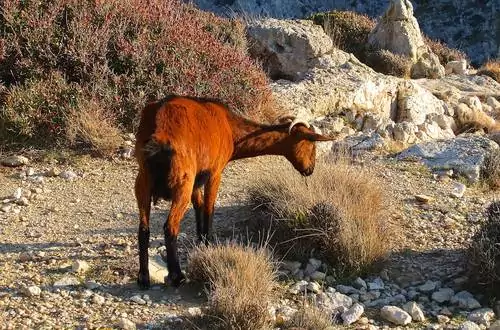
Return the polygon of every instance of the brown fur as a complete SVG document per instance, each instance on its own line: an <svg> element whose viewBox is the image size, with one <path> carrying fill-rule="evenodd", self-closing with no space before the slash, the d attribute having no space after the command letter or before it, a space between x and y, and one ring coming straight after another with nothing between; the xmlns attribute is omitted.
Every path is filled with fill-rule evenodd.
<svg viewBox="0 0 500 330"><path fill-rule="evenodd" d="M184 279L178 262L176 242L181 221L191 201L194 207L196 215L198 238L206 242L211 233L213 212L222 172L228 162L232 160L263 155L282 155L290 161L297 171L306 176L313 173L315 162L315 141L327 141L333 139L317 134L302 124L295 125L289 134L289 124L265 125L256 123L232 113L226 106L215 100L176 96L170 96L164 100L148 104L143 111L138 131L135 151L139 167L139 171L136 181L135 191L139 209L140 224L139 229L139 245L140 267L138 282L141 287L149 287L148 259L147 248L149 240L149 219L151 200L155 202L160 198L172 200L171 209L164 227L169 275L168 280L178 286Z"/></svg>

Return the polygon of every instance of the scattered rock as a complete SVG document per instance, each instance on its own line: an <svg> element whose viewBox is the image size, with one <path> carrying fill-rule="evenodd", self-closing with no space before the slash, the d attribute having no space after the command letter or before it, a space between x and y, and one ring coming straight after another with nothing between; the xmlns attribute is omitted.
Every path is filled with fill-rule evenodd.
<svg viewBox="0 0 500 330"><path fill-rule="evenodd" d="M467 74L467 61L464 59L460 60L454 61L449 61L446 65L445 70L446 74L457 74L462 75Z"/></svg>
<svg viewBox="0 0 500 330"><path fill-rule="evenodd" d="M140 295L135 295L131 297L130 300L131 301L140 305L146 305L146 301L142 298L141 297Z"/></svg>
<svg viewBox="0 0 500 330"><path fill-rule="evenodd" d="M432 294L432 300L433 300L439 303L443 303L448 301L453 297L455 293L454 293L453 289L447 288L442 288Z"/></svg>
<svg viewBox="0 0 500 330"><path fill-rule="evenodd" d="M101 305L105 303L105 298L99 295L95 294L94 294L92 298L93 303L98 304L96 305Z"/></svg>
<svg viewBox="0 0 500 330"><path fill-rule="evenodd" d="M420 195L415 195L415 199L419 202L427 204L430 203L435 200L434 198L423 194L418 194Z"/></svg>
<svg viewBox="0 0 500 330"><path fill-rule="evenodd" d="M202 315L202 311L201 308L197 307L189 307L187 311L189 315L194 316L198 316Z"/></svg>
<svg viewBox="0 0 500 330"><path fill-rule="evenodd" d="M304 293L307 290L308 282L304 280L302 280L300 281L295 283L288 291L292 294Z"/></svg>
<svg viewBox="0 0 500 330"><path fill-rule="evenodd" d="M437 314L437 317L438 323L443 324L449 323L450 322L450 318L448 316L439 314L438 316Z"/></svg>
<svg viewBox="0 0 500 330"><path fill-rule="evenodd" d="M479 330L481 329L480 326L475 323L470 321L465 321L467 322L463 322L458 328L458 330ZM492 329L491 327L490 329Z"/></svg>
<svg viewBox="0 0 500 330"><path fill-rule="evenodd" d="M68 170L61 172L59 175L59 177L63 178L63 179L71 181L72 180L76 179L78 176L76 173L70 170Z"/></svg>
<svg viewBox="0 0 500 330"><path fill-rule="evenodd" d="M425 321L425 317L423 312L416 302L411 301L403 305L403 310L404 310L411 316L413 320L419 322L423 322Z"/></svg>
<svg viewBox="0 0 500 330"><path fill-rule="evenodd" d="M72 267L72 271L76 273L83 273L87 272L90 268L90 265L85 261L79 260L77 260L73 262Z"/></svg>
<svg viewBox="0 0 500 330"><path fill-rule="evenodd" d="M341 314L341 317L343 321L344 325L349 325L359 320L359 319L364 312L364 308L361 304L357 303L353 304L348 310Z"/></svg>
<svg viewBox="0 0 500 330"><path fill-rule="evenodd" d="M316 282L309 282L307 286L307 290L314 293L319 293L321 290L321 286Z"/></svg>
<svg viewBox="0 0 500 330"><path fill-rule="evenodd" d="M412 320L411 316L406 312L400 308L395 306L384 306L381 310L381 316L386 320L397 325L404 325L409 324Z"/></svg>
<svg viewBox="0 0 500 330"><path fill-rule="evenodd" d="M156 254L154 257L150 257L148 261L149 265L150 279L152 283L156 283L161 284L166 283L165 278L168 274L167 266L160 255Z"/></svg>
<svg viewBox="0 0 500 330"><path fill-rule="evenodd" d="M466 190L466 186L462 183L458 182L454 182L453 187L453 191L452 189L451 195L456 198L462 198Z"/></svg>
<svg viewBox="0 0 500 330"><path fill-rule="evenodd" d="M125 330L136 330L136 324L130 320L126 318L120 318L118 325L119 328Z"/></svg>
<svg viewBox="0 0 500 330"><path fill-rule="evenodd" d="M30 286L21 288L21 292L25 295L31 297L36 296L40 296L41 292L42 292L41 288L35 285Z"/></svg>
<svg viewBox="0 0 500 330"><path fill-rule="evenodd" d="M10 156L6 157L1 160L1 164L5 166L12 167L17 167L21 166L26 165L29 163L29 159L23 156Z"/></svg>
<svg viewBox="0 0 500 330"><path fill-rule="evenodd" d="M367 285L365 281L361 278L359 277L355 279L353 283L353 286L358 289L367 289Z"/></svg>
<svg viewBox="0 0 500 330"><path fill-rule="evenodd" d="M480 303L476 300L472 294L466 291L460 291L451 298L450 303L458 305L458 307L463 309L472 310L481 308L481 307Z"/></svg>
<svg viewBox="0 0 500 330"><path fill-rule="evenodd" d="M385 286L383 281L381 278L377 277L374 281L368 283L368 287L370 291L377 290L383 290Z"/></svg>
<svg viewBox="0 0 500 330"><path fill-rule="evenodd" d="M478 324L488 326L495 316L494 312L492 309L488 308L482 308L472 311L468 316L468 320Z"/></svg>
<svg viewBox="0 0 500 330"><path fill-rule="evenodd" d="M53 284L54 287L58 287L75 286L80 285L80 281L76 278L72 276L64 276L64 277L57 281Z"/></svg>
<svg viewBox="0 0 500 330"><path fill-rule="evenodd" d="M322 272L318 271L314 271L310 276L311 280L316 281L321 281L325 280L326 276L326 274Z"/></svg>

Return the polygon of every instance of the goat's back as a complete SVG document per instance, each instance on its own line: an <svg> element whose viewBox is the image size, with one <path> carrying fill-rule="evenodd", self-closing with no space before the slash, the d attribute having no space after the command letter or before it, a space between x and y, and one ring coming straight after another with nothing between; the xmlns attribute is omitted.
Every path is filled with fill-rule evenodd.
<svg viewBox="0 0 500 330"><path fill-rule="evenodd" d="M145 158L144 148L151 140L161 145L167 145L177 157L181 157L198 171L216 169L225 165L232 155L233 149L232 131L228 119L228 109L223 105L215 101L177 96L171 96L164 100L148 104L143 110L137 134L136 153L139 160Z"/></svg>

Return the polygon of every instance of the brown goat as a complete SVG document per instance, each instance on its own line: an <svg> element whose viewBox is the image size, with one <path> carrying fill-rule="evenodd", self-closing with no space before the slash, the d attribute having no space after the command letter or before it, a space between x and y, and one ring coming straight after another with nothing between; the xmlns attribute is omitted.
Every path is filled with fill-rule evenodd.
<svg viewBox="0 0 500 330"><path fill-rule="evenodd" d="M308 124L297 120L285 124L271 125L258 124L233 113L225 106L216 100L177 96L173 95L161 101L148 104L143 110L136 138L135 152L139 166L139 170L135 186L135 192L138 204L140 221L138 236L140 267L138 278L138 283L141 288L149 288L148 249L150 232L149 227L151 200L155 203L161 198L172 201L169 215L164 225L165 242L167 253L168 283L177 286L184 281L177 255L177 238L181 221L191 201L195 210L197 234L199 239L206 242L210 239L214 207L223 169L232 160L263 155L283 155L304 177L313 173L316 153L315 141L328 141L334 139L317 134L309 128Z"/></svg>

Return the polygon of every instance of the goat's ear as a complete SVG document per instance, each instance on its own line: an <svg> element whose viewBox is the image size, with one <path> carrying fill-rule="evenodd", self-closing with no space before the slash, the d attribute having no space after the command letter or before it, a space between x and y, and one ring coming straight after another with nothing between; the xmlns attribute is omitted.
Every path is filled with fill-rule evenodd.
<svg viewBox="0 0 500 330"><path fill-rule="evenodd" d="M298 125L296 128L297 134L303 139L304 139L315 142L326 141L332 141L336 140L336 137L331 137L322 135L315 132L311 129L306 127L303 125Z"/></svg>

